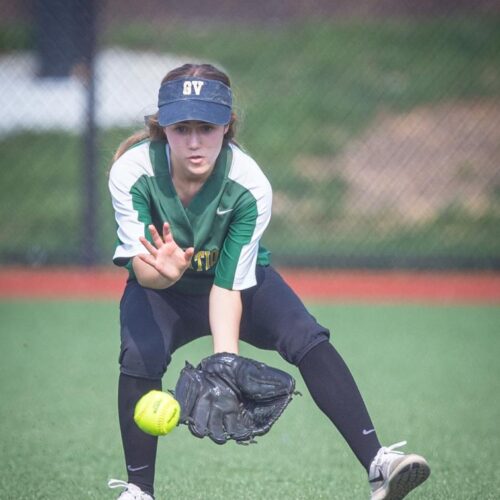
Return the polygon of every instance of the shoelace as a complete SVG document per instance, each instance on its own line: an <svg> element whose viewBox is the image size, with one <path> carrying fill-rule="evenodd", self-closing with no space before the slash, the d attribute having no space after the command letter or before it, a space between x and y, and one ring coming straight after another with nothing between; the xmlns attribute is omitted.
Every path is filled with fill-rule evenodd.
<svg viewBox="0 0 500 500"><path fill-rule="evenodd" d="M148 494L141 491L139 487L131 483L127 483L126 481L114 479L110 479L108 482L108 487L112 489L118 488L122 488L132 495L135 498L153 498Z"/></svg>
<svg viewBox="0 0 500 500"><path fill-rule="evenodd" d="M127 489L129 485L126 481L114 479L110 479L108 482L108 487L112 489L118 488L122 487L121 488Z"/></svg>
<svg viewBox="0 0 500 500"><path fill-rule="evenodd" d="M404 452L400 451L395 451L396 448L399 448L406 445L408 441L403 441L396 443L387 447L381 447L376 456L374 460L375 466L380 466L382 463L384 459L384 455L388 453L392 453L400 455L404 455Z"/></svg>

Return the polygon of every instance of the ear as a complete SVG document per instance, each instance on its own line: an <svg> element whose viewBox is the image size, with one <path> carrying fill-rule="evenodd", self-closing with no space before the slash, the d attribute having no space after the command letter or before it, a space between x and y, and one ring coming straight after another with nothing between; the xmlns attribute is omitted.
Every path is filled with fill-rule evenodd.
<svg viewBox="0 0 500 500"><path fill-rule="evenodd" d="M225 125L224 130L224 135L228 132L229 128L229 124L227 125Z"/></svg>

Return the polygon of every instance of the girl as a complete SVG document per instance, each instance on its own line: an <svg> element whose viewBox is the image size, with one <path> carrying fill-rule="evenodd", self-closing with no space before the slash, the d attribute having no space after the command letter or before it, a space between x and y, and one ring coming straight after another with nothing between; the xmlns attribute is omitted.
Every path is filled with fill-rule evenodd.
<svg viewBox="0 0 500 500"><path fill-rule="evenodd" d="M110 487L124 487L119 499L153 499L157 438L143 433L133 422L134 405L142 395L153 389L161 389L161 380L176 349L203 335L212 334L214 352L238 353L239 338L259 348L276 350L287 361L297 366L315 402L335 425L367 472L373 499L400 499L426 479L430 472L426 460L416 455L406 455L393 449L405 443L382 447L358 389L345 363L329 341L329 332L310 315L300 300L271 266L268 253L259 243L271 217L272 191L269 182L257 164L234 141L235 116L233 112L230 82L226 74L209 64L187 64L168 72L159 89L158 112L147 118L148 132L134 134L120 146L115 156L109 182L118 230L118 242L113 260L115 264L128 267L129 277L120 305L121 343L118 400L120 426L129 481L110 481Z"/></svg>

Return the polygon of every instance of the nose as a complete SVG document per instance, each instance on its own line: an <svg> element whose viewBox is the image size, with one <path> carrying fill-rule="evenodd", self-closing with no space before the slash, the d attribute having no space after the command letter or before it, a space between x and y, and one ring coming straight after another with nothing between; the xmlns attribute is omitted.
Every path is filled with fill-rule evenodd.
<svg viewBox="0 0 500 500"><path fill-rule="evenodd" d="M197 130L196 129L192 129L189 134L188 137L188 147L191 149L197 149L200 145L200 137Z"/></svg>

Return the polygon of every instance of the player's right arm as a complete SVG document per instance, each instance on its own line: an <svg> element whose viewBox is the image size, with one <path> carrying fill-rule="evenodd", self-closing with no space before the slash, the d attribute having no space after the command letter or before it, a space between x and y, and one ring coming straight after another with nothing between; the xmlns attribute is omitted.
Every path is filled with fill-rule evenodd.
<svg viewBox="0 0 500 500"><path fill-rule="evenodd" d="M118 243L114 254L113 261L116 265L125 266L132 270L138 282L145 287L159 289L167 288L176 282L182 275L189 265L192 254L192 249L182 250L175 242L170 233L168 226L164 226L160 237L153 223L151 213L151 197L149 180L154 174L149 158L149 149L145 144L128 151L115 162L110 172L109 185L117 226Z"/></svg>
<svg viewBox="0 0 500 500"><path fill-rule="evenodd" d="M169 280L164 277L155 269L143 261L140 256L137 256L132 259L132 267L137 280L141 286L148 288L159 289L169 288L175 281Z"/></svg>

